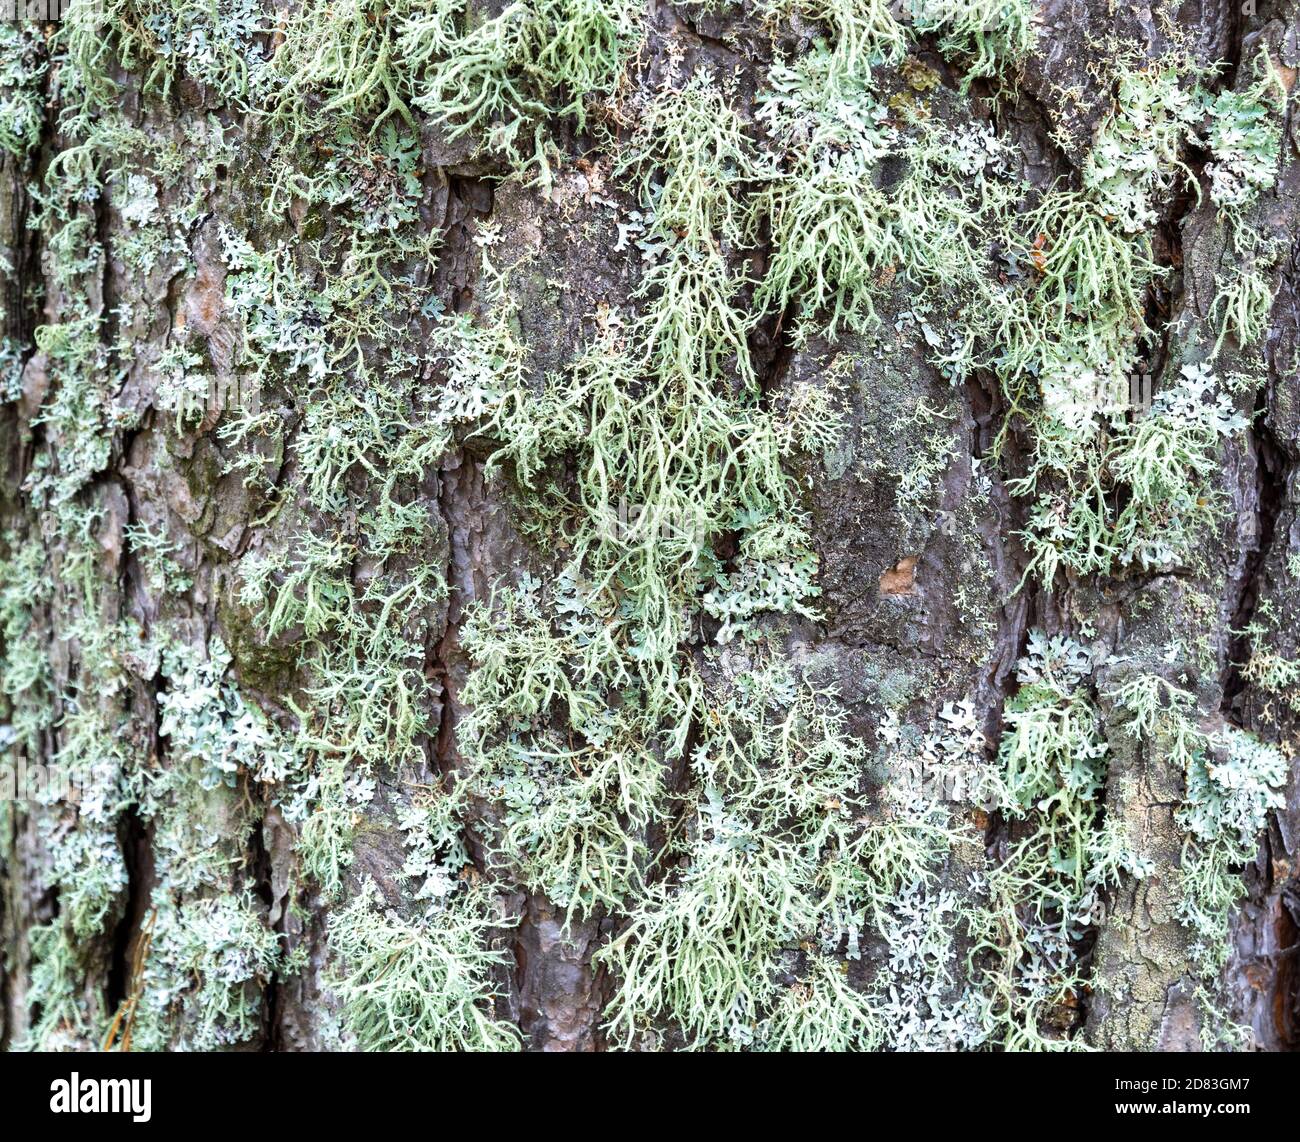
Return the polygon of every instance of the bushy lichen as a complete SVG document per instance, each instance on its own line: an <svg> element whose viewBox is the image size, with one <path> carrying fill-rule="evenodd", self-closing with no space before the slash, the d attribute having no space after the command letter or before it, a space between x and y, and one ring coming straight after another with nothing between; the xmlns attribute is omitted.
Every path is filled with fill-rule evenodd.
<svg viewBox="0 0 1300 1142"><path fill-rule="evenodd" d="M835 905L823 864L852 842L854 795L859 773L858 746L845 736L834 698L777 663L758 663L705 695L706 729L690 758L696 790L687 819L686 865L681 872L650 887L631 911L628 926L599 956L617 966L620 984L610 1006L611 1032L629 1042L646 1021L669 1015L694 1044L743 1036L780 993L776 981L780 950L816 938L825 924L833 922ZM854 1038L870 1032L871 1021L860 1019Z"/></svg>
<svg viewBox="0 0 1300 1142"><path fill-rule="evenodd" d="M1221 509L1211 482L1249 382L1215 372L1224 345L1255 346L1266 331L1279 250L1251 214L1278 177L1283 96L1266 55L1237 91L1215 90L1182 52L1121 69L1076 183L1031 187L995 126L976 122L910 50L918 36L994 91L1034 42L1029 4L819 0L763 4L770 24L815 22L827 39L796 48L779 36L758 98L674 51L648 91L620 90L643 35L639 11L620 0L524 0L487 12L457 0L292 4L279 21L252 0L116 0L75 6L49 47L29 29L0 32L0 146L20 164L48 139L50 162L32 182L49 290L30 356L4 342L4 399L37 403L24 428L40 434L22 494L45 518L5 533L0 591L5 746L98 777L89 801L31 806L56 912L31 929L28 1045L216 1049L260 1034L268 982L306 968L307 956L249 880L247 848L273 809L295 840L286 892L328 910L324 981L339 1003L345 1041L369 1049L512 1049L520 1037L501 1012L507 892L544 895L570 921L609 918L607 1032L616 1044L794 1049L1066 1046L1087 980L1081 954L1111 892L1152 872L1123 819L1100 808L1111 752L1088 651L1068 635L1031 634L994 752L969 700L882 720L874 762L835 690L802 655L817 610L819 564L803 490L791 470L837 444L847 427L834 376L783 378L783 353L877 331L887 309L943 382L995 385L1007 412L986 467L1014 462L1026 577L1040 586L1186 570ZM628 305L590 312L581 351L546 370L529 343L510 248L493 225L465 223L484 257L450 308L439 288L430 158L461 142L476 168L556 189L556 173L592 142L634 211L607 199L636 243ZM1204 1004L1212 1004L1241 866L1280 795L1285 756L1236 728L1202 730L1190 692L1149 674L1111 696L1185 777L1183 905ZM1171 275L1152 233L1191 182L1190 144L1207 150L1206 191L1242 268L1219 279L1208 316L1214 349L1170 356L1150 411L1127 406L1127 378L1158 356L1153 299ZM549 579L512 573L450 623L432 474L460 449L512 486L520 530L545 537ZM208 577L194 534L104 489L136 435L163 440L162 479L235 479L251 525ZM913 422L929 430L895 496L907 544L926 542L957 437L958 414L920 401ZM92 955L127 918L137 962L118 1013L85 984ZM396 901L357 858L362 820L390 813L404 842ZM154 880L128 918L124 832L148 832ZM1295 686L1291 660L1256 651L1245 676L1271 694ZM235 660L206 625L214 594L230 647L266 651L270 675ZM198 319L149 335L144 313L164 296ZM236 373L261 399L236 409L202 404ZM989 859L970 812L1000 812L1007 844ZM469 664L453 698L438 641L450 633ZM214 111L191 117L196 156L175 131L174 100ZM112 578L147 587L151 607L131 615ZM206 216L233 165L248 168L212 225ZM46 134L44 85L64 109ZM104 289L123 268L130 298Z"/></svg>
<svg viewBox="0 0 1300 1142"><path fill-rule="evenodd" d="M149 947L138 983L140 999L133 1009L130 1031L135 1049L162 1050L171 1047L192 1050L216 1050L249 1040L262 1026L265 1015L261 992L278 971L293 971L284 961L279 936L268 927L250 895L227 894L175 904L161 901L149 923Z"/></svg>
<svg viewBox="0 0 1300 1142"><path fill-rule="evenodd" d="M1026 0L905 0L904 9L910 13L913 29L919 33L938 33L940 50L946 55L954 55L966 62L966 75L961 86L964 93L975 78L991 76L1019 63L1032 47L1035 39L1033 6Z"/></svg>
<svg viewBox="0 0 1300 1142"><path fill-rule="evenodd" d="M345 1022L363 1050L507 1050L519 1046L516 1029L492 1013L492 969L503 962L502 954L482 946L491 921L482 916L483 902L465 891L450 897L421 920L407 921L392 912L382 913L373 885L367 884L333 920L331 934L333 949L346 967L334 985L342 1000Z"/></svg>
<svg viewBox="0 0 1300 1142"><path fill-rule="evenodd" d="M441 0L428 12L413 11L400 30L399 48L412 73L413 103L435 123L447 125L449 140L476 131L486 140L485 147L540 166L543 177L548 170L544 126L549 115L573 116L580 131L586 122L587 101L610 96L639 37L635 8L622 0L524 0L508 5L498 14L480 21L467 4Z"/></svg>
<svg viewBox="0 0 1300 1142"><path fill-rule="evenodd" d="M1192 934L1190 956L1202 1009L1201 1036L1207 1048L1233 1041L1243 1029L1234 1027L1221 1011L1221 973L1230 952L1229 913L1245 891L1238 869L1253 859L1270 810L1282 807L1289 762L1280 750L1231 725L1208 731L1198 717L1195 695L1156 674L1136 674L1117 691L1116 698L1130 716L1129 732L1183 772L1185 793L1176 818L1186 837L1178 874L1179 893L1178 918Z"/></svg>
<svg viewBox="0 0 1300 1142"><path fill-rule="evenodd" d="M8 22L0 29L0 148L22 161L39 142L43 123L42 96L42 81L47 69L44 41L39 29L31 25Z"/></svg>
<svg viewBox="0 0 1300 1142"><path fill-rule="evenodd" d="M1018 691L1004 710L1005 729L999 746L998 805L1013 819L1028 819L1033 826L988 875L989 914L981 919L977 953L990 957L987 977L1006 1046L1017 1048L1045 1045L1040 1028L1055 1007L1077 999L1082 980L1072 948L1092 922L1105 876L1119 870L1142 873L1135 857L1099 851L1099 844L1118 839L1096 829L1099 813L1098 795L1106 776L1108 746L1097 709L1085 683L1093 666L1084 648L1070 639L1031 632L1029 649L1017 668Z"/></svg>

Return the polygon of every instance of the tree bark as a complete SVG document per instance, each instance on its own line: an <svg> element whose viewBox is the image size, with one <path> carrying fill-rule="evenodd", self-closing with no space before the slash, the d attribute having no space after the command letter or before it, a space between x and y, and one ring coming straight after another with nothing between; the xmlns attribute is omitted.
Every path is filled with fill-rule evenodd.
<svg viewBox="0 0 1300 1142"><path fill-rule="evenodd" d="M11 24L2 87L19 134L1 155L0 250L4 253L0 652L8 772L46 774L46 792L17 789L0 814L0 1042L11 1048L313 1049L1058 1046L1170 1050L1300 1046L1300 768L1294 758L1300 699L1300 331L1300 16L1291 1L1034 2L1027 51L996 43L994 68L949 19L927 28L914 5L588 4L620 19L615 56L578 37L579 79L549 80L578 4L535 4L542 45L484 49L471 30L503 19L503 5L335 4L311 22L288 0L76 0L60 24ZM950 365L986 296L915 251L985 176L947 172L929 218L870 274L871 317L833 329L828 312L847 296L826 230L791 291L763 292L782 264L781 187L795 187L803 136L773 126L774 65L813 57L877 8L902 31L901 51L878 48L866 73L893 151L870 174L890 219L934 137L993 140L1021 246L969 239L986 288L1041 304L1063 239L1026 221L1056 191L1095 195L1088 161L1124 110L1121 77L1178 63L1170 91L1195 91L1139 232L1159 270L1142 279L1133 369L1173 393L1185 365L1207 361L1242 427L1217 435L1196 495L1212 509L1185 552L1091 570L1035 564L1036 504L1083 502L1088 488L1032 481L1046 417L1040 370L1010 381L996 336ZM584 352L613 359L664 306L660 267L694 239L668 207L673 175L696 171L689 189L728 276L743 343L720 364L653 364L670 333L647 335L628 450L660 430L670 505L721 504L692 560L657 555L672 618L650 619L649 590L611 567L643 567L621 456L599 453L603 396L576 400L577 431L559 426ZM1040 987L1035 939L1064 925L1055 904L997 906L998 883L1057 810L1003 787L1039 639L1065 638L1087 662L1053 700L1095 717L1096 769L1079 836L1115 829L1133 860L1097 885ZM1220 764L1246 739L1284 758L1222 924L1223 956L1205 958L1185 914L1189 863L1212 842L1189 827L1189 765ZM770 852L817 911L753 932L747 903L713 944L669 941L657 960L638 959L714 857L759 869ZM632 777L617 778L557 834L580 855L540 857L542 829L609 751L567 694L596 688L629 767L652 774L651 811L630 810ZM1224 207L1215 99L1238 94L1277 136L1269 176L1238 209ZM785 668L809 692L788 758L777 745L724 773L725 734L757 750L743 679ZM706 75L748 151L705 168L708 140L653 114ZM839 413L835 440L780 451L782 489L761 491L755 440L821 393ZM751 974L729 1014L673 997L692 961L732 949ZM1143 737L1121 688L1150 675L1190 694L1191 754L1169 748L1168 697ZM931 861L891 880L864 836L926 822L948 837ZM715 409L689 405L695 381L737 420L714 471L689 451ZM1220 327L1246 260L1267 292L1262 328ZM575 875L601 876L583 830L609 826L613 892L565 899ZM804 537L755 557L752 502L785 511ZM612 473L607 507L631 511L610 537L590 530L594 456ZM827 878L838 845L871 882L839 912ZM752 605L745 568L797 579L805 540L815 577ZM658 669L698 681L700 699L650 715ZM681 360L719 339L716 300L687 313ZM514 83L491 115L465 112L481 65ZM1110 527L1136 499L1113 452L1102 471ZM541 705L486 715L491 653L504 656L501 708L545 690ZM484 361L478 413L450 412L444 396ZM435 10L449 14L438 52L422 58L409 27ZM545 635L504 600L535 582ZM686 397L687 417L646 397L659 382ZM1071 329L1099 322L1072 279ZM908 942L934 922L952 931L943 947ZM501 410L517 364L523 411ZM732 631L713 593L746 608ZM1140 408L1097 430L1121 440ZM819 1004L831 977L851 995ZM548 676L543 646L568 655Z"/></svg>

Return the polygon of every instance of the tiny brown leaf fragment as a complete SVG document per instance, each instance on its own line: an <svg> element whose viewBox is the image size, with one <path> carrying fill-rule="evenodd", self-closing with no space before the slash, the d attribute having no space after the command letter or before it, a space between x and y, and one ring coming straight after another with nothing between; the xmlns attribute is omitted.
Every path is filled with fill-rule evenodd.
<svg viewBox="0 0 1300 1142"><path fill-rule="evenodd" d="M906 556L880 576L880 594L894 596L915 594L915 568L918 560L918 556Z"/></svg>

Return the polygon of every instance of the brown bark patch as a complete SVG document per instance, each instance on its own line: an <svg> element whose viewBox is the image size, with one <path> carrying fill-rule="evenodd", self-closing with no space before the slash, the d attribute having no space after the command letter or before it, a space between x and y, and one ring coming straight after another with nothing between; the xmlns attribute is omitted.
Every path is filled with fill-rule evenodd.
<svg viewBox="0 0 1300 1142"><path fill-rule="evenodd" d="M918 561L918 556L906 556L880 576L880 594L895 596L916 594L915 579L915 568Z"/></svg>

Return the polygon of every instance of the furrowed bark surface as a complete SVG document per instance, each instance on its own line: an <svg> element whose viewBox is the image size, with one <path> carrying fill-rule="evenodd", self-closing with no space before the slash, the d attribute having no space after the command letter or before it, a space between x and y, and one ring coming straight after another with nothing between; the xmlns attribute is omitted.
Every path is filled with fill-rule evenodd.
<svg viewBox="0 0 1300 1142"><path fill-rule="evenodd" d="M486 328L498 298L482 255L503 275L532 393L564 378L609 319L643 312L653 226L630 155L650 102L710 73L754 146L781 158L760 114L772 66L841 33L827 7L649 4L630 13L640 43L586 113L522 116L521 160L502 151L501 117L457 135L427 107L384 120L415 148L400 176L378 126L386 99L321 75L241 108L224 84L233 56L200 66L178 38L164 51L145 17L187 5L118 0L93 24L104 52L75 61L51 27L25 57L40 129L0 157L5 402L1 408L5 742L10 766L110 766L80 805L11 800L0 818L0 1040L7 1048L123 1046L128 1029L154 1046L267 1050L466 1046L464 1010L430 1016L440 1031L376 1042L341 988L394 980L334 937L339 917L373 891L368 931L438 932L409 814L455 790L461 854L436 833L455 901L479 893L481 928L454 940L495 953L473 1006L530 1051L766 1043L776 1006L798 1002L819 954L857 995L883 997L892 977L933 971L902 953L909 883L882 914L864 909L832 935L794 922L772 939L764 994L736 1008L730 1029L696 1025L664 999L630 1038L616 1026L622 964L601 954L689 878L710 827L710 785L694 761L724 717L705 701L681 725L685 749L649 740L660 790L650 820L614 812L637 856L635 889L570 910L499 838L515 818L505 777L477 777L474 624L529 575L550 591L575 556L583 441L546 458L534 486L489 430L457 420L448 446L403 469L382 459L451 381L436 331L460 314ZM999 999L989 966L1035 924L993 911L987 880L1046 813L946 788L937 801L960 836L931 867L918 899L956 933L934 1007L900 1040L871 1034L811 1046L1024 1046L1003 1029L1026 1019L1045 1044L1188 1051L1214 1040L1201 990L1264 1051L1300 1047L1299 675L1263 676L1260 663L1300 659L1300 120L1294 110L1300 27L1294 3L1045 1L1032 7L1033 47L964 85L973 55L946 46L942 32L909 32L904 55L873 70L887 114L997 139L1024 195L1079 188L1092 142L1115 112L1119 74L1182 52L1182 79L1214 95L1256 90L1259 58L1288 97L1268 104L1281 132L1274 180L1241 210L1242 225L1268 240L1266 329L1248 344L1230 331L1212 370L1255 377L1230 395L1246 426L1219 438L1203 497L1222 505L1185 559L1042 577L1025 540L1036 429L987 357L956 375L939 360L968 317L927 301L900 261L873 278L874 323L795 336L804 295L761 308L753 293L780 253L771 217L716 243L736 281L759 413L796 407L809 390L833 390L844 420L833 447L783 453L821 588L805 607L769 607L731 640L694 597L677 664L718 686L771 656L836 693L858 780L845 821L890 821L883 791L902 780L891 725L921 760L955 705L976 737L974 768L994 773L1032 635L1069 637L1088 652L1087 694L1107 758L1087 828L1114 821L1149 871L1117 873L1069 942L1073 982L1024 1017L1024 975L1013 1002ZM1188 841L1184 761L1134 732L1117 689L1145 672L1191 691L1198 732L1245 731L1282 753L1287 770L1226 920L1227 960L1206 982L1180 909ZM1177 177L1146 230L1158 265L1138 317L1153 334L1140 359L1158 397L1215 342L1218 292L1241 267L1211 185L1209 146L1183 140ZM294 318L294 331L326 329L325 381L259 345L256 321L289 321L291 285L269 286L233 254L232 233L319 292L357 270L330 260L367 235L435 235L433 258L382 249L374 274L427 303L401 312L406 343L388 357L369 326L338 356L352 301ZM301 607L280 625L244 587L257 559L279 559L271 582L285 582L308 532L342 555L328 575L365 619L350 690L322 691L349 635L341 623L318 635ZM259 392L270 426L231 443L229 407L181 418L164 394L178 349L195 354L186 376L238 380L257 351L277 362ZM55 215L88 125L68 120L78 68L117 84L96 118L137 134L101 142L96 192L66 197L75 232ZM337 795L346 827L336 886L304 857L304 830L330 806L327 773L374 789ZM398 744L396 689L372 670L378 629L399 634L414 730ZM276 3L237 52L270 62L300 35L290 3ZM709 522L708 551L738 578L750 524L737 515ZM982 245L991 278L1036 281L1033 231L1018 252ZM268 190L286 146L302 171L346 161L342 182ZM419 519L417 542L374 554L389 501ZM396 44L386 21L431 5L364 5L359 35ZM243 710L265 719L268 735L226 767L204 767L248 731ZM402 179L410 215L389 229L368 210ZM315 422L310 402L334 380L356 399ZM948 1030L938 1009L961 1000L985 1035ZM260 772L272 740L288 742L290 777ZM574 749L573 722L554 714L546 749ZM281 98L320 116L292 146L296 110L275 118ZM349 720L371 695L380 713L370 741ZM54 339L89 313L92 349ZM214 681L175 648L211 663L214 644L230 652ZM885 161L875 176L888 201L907 169ZM541 712L512 739L542 754ZM537 123L546 138L547 173L527 164ZM379 395L390 380L402 412L382 426ZM632 683L608 681L612 709L637 703ZM263 6L218 2L223 28ZM383 610L383 598L416 580L433 585ZM164 540L171 570L151 564L146 535ZM736 181L737 201L762 193L752 171ZM558 795L540 777L534 817ZM89 825L94 788L114 803ZM338 719L303 726L333 701Z"/></svg>

